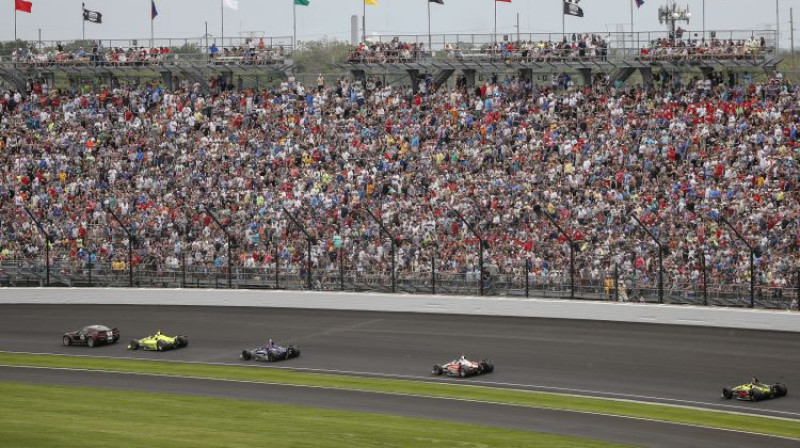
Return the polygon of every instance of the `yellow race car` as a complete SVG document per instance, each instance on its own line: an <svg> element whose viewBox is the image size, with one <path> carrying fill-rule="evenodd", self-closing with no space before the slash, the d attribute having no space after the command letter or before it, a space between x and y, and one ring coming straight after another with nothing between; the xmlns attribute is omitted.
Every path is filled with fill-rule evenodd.
<svg viewBox="0 0 800 448"><path fill-rule="evenodd" d="M767 384L761 383L758 379L754 377L751 382L730 388L727 387L723 388L723 398L728 399L736 398L737 400L750 401L758 401L786 396L788 392L787 386L782 383Z"/></svg>
<svg viewBox="0 0 800 448"><path fill-rule="evenodd" d="M155 334L138 340L131 340L127 347L128 349L135 350L139 349L144 350L163 351L181 348L188 346L188 337L183 335L178 335L171 337L164 335L160 331Z"/></svg>

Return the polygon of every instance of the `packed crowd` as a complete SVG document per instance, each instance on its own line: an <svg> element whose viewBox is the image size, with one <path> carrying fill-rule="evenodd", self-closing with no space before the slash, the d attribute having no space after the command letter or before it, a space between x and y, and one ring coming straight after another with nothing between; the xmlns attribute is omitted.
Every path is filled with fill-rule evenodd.
<svg viewBox="0 0 800 448"><path fill-rule="evenodd" d="M235 46L218 47L215 41L206 49L195 47L179 47L175 52L169 47L146 47L142 46L126 47L105 47L102 41L91 41L88 47L72 44L70 49L60 42L53 46L41 47L32 44L28 47L14 49L6 60L11 63L35 66L129 66L160 65L168 61L179 63L184 60L198 59L203 61L206 56L216 63L251 65L271 64L284 61L288 56L288 51L281 45L269 46L263 38L258 40L250 39L245 43Z"/></svg>
<svg viewBox="0 0 800 448"><path fill-rule="evenodd" d="M561 40L517 41L502 41L480 45L468 43L444 43L441 53L447 59L458 61L538 62L606 61L614 47L603 36L594 34L574 34ZM753 36L749 39L721 39L713 38L707 41L692 38L661 38L648 42L624 41L617 43L618 57L651 61L693 61L707 59L760 60L770 51L765 38ZM350 51L348 61L352 63L396 63L411 62L430 57L434 54L426 50L423 43L404 43L395 39L389 43L362 43Z"/></svg>
<svg viewBox="0 0 800 448"><path fill-rule="evenodd" d="M425 45L417 42L411 43L400 42L396 37L391 42L361 43L356 47L351 49L348 56L348 61L352 63L395 63L412 62L421 59L426 56Z"/></svg>
<svg viewBox="0 0 800 448"><path fill-rule="evenodd" d="M698 39L659 39L649 48L641 49L640 54L642 60L676 60L680 61L710 59L722 60L727 59L737 60L760 59L769 49L765 38L753 36L749 39L721 39L713 38L709 41L702 41Z"/></svg>
<svg viewBox="0 0 800 448"><path fill-rule="evenodd" d="M232 263L238 268L266 270L277 264L283 272L304 272L307 240L289 212L312 238L311 258L314 271L338 270L340 251L346 270L365 273L389 270L391 243L365 209L376 215L397 239L397 272L425 276L435 255L437 271L471 277L478 272L478 238L457 214L464 216L484 240L488 273L513 273L565 282L569 268L569 239L575 241L577 278L602 280L615 268L630 282L652 286L656 283L658 252L654 243L630 216L634 213L665 244L664 264L667 284L698 285L704 265L713 284L749 284L749 252L717 218L725 216L754 247L758 286L793 287L800 260L800 136L798 132L800 89L780 77L763 84L719 84L703 79L669 82L662 87L617 89L612 86L535 86L517 78L493 79L476 88L462 87L415 93L410 88L344 79L307 88L292 78L266 91L224 91L206 96L196 86L169 92L157 85L90 90L72 95L36 90L27 98L9 91L0 101L0 254L5 260L43 258L44 240L24 208L28 208L51 236L51 257L63 270L79 269L89 261L125 268L127 238L108 210L113 210L134 235L134 263L138 269L225 269L228 243L215 217L235 239ZM549 214L567 234L560 233L545 215Z"/></svg>

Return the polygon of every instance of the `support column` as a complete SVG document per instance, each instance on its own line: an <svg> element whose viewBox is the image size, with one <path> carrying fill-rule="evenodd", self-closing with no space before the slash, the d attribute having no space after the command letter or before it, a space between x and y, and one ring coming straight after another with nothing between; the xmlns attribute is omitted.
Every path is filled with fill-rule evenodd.
<svg viewBox="0 0 800 448"><path fill-rule="evenodd" d="M592 84L592 69L590 68L579 68L578 71L583 81L584 85L589 86L593 85Z"/></svg>
<svg viewBox="0 0 800 448"><path fill-rule="evenodd" d="M462 72L465 78L467 88L474 88L476 84L476 70L472 69L463 69Z"/></svg>
<svg viewBox="0 0 800 448"><path fill-rule="evenodd" d="M162 71L161 74L162 79L162 83L167 91L173 91L173 77L171 72L167 71Z"/></svg>
<svg viewBox="0 0 800 448"><path fill-rule="evenodd" d="M529 68L518 69L518 75L521 80L528 82L533 82L533 69Z"/></svg>
<svg viewBox="0 0 800 448"><path fill-rule="evenodd" d="M355 70L351 70L351 74L355 81L360 81L362 84L366 82L366 74L364 70L363 70L353 69Z"/></svg>
<svg viewBox="0 0 800 448"><path fill-rule="evenodd" d="M420 75L419 70L411 69L406 70L406 71L410 79L411 84L413 93L417 93L418 91L418 86L420 78Z"/></svg>
<svg viewBox="0 0 800 448"><path fill-rule="evenodd" d="M644 86L653 86L653 75L652 68L648 67L643 67L639 69L639 70L643 83Z"/></svg>

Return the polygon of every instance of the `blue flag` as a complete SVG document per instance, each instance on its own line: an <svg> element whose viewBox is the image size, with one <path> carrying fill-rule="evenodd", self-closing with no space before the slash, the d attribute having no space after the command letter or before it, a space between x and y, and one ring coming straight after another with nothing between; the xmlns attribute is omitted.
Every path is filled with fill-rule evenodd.
<svg viewBox="0 0 800 448"><path fill-rule="evenodd" d="M154 0L151 0L151 20L155 19L158 15L158 13Z"/></svg>

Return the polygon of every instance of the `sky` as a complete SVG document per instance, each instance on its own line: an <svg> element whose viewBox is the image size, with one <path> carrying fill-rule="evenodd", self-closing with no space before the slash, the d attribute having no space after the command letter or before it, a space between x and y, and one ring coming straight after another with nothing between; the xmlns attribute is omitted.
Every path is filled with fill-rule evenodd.
<svg viewBox="0 0 800 448"><path fill-rule="evenodd" d="M154 23L155 38L187 38L204 36L207 21L209 34L219 36L221 29L221 0L155 0L159 14ZM82 30L81 0L32 0L33 14L17 13L17 34L20 39L37 40L40 28L43 40L65 40L80 39ZM292 0L239 0L239 11L225 9L225 36L292 36ZM87 39L150 39L150 0L84 0L87 9L103 12L103 25L85 23ZM297 40L315 40L323 38L350 40L350 16L362 13L362 0L311 0L311 7L297 6ZM706 0L706 30L774 29L776 21L775 1L770 0ZM494 27L495 2L491 0L445 0L445 5L430 4L432 33L491 33ZM427 34L427 0L378 0L379 6L367 6L367 31L369 35ZM561 32L561 0L513 0L512 3L497 3L497 25L499 33L515 33L518 13L521 32ZM621 28L630 29L630 6L634 0L581 0L585 18L566 18L566 32L614 32ZM667 0L645 0L645 5L639 10L634 9L634 26L637 31L660 31L666 28L658 23L657 10ZM14 36L14 0L0 0L6 7L0 13L0 40L12 40ZM796 6L800 22L800 0L780 0L781 46L789 48L789 9ZM702 28L702 0L677 1L679 6L688 5L693 16L687 29L697 31Z"/></svg>

